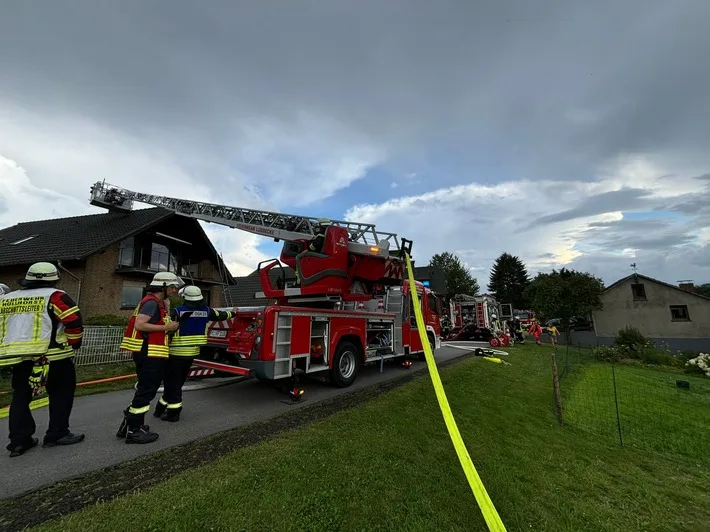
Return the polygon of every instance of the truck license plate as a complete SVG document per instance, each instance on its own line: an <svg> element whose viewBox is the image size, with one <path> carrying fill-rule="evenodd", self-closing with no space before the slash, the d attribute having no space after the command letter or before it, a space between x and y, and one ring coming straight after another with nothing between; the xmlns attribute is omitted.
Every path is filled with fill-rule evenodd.
<svg viewBox="0 0 710 532"><path fill-rule="evenodd" d="M225 338L227 334L227 331L223 330L214 330L210 331L210 337L223 338Z"/></svg>

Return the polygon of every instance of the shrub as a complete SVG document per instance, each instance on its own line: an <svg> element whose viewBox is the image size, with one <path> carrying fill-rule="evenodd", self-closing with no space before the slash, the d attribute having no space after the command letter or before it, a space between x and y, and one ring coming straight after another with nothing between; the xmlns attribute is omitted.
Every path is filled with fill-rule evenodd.
<svg viewBox="0 0 710 532"><path fill-rule="evenodd" d="M691 359L686 363L686 368L690 371L688 372L703 373L705 376L710 377L710 354L701 354L695 358Z"/></svg>
<svg viewBox="0 0 710 532"><path fill-rule="evenodd" d="M622 357L622 353L620 349L614 346L601 346L593 349L593 354L596 359L601 362L616 362L620 361Z"/></svg>
<svg viewBox="0 0 710 532"><path fill-rule="evenodd" d="M649 341L636 327L627 326L618 331L614 341L614 345L619 348L628 352L629 356L633 358L640 358L640 351L648 348ZM650 344L655 348L652 343ZM633 355L638 354L638 356Z"/></svg>

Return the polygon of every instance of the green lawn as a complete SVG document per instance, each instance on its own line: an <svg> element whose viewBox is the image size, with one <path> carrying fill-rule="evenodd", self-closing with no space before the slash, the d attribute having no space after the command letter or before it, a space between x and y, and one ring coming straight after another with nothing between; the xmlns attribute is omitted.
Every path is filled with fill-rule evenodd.
<svg viewBox="0 0 710 532"><path fill-rule="evenodd" d="M688 375L678 370L643 367L636 365L616 365L612 373L612 365L591 363L573 368L562 381L563 400L566 422L603 436L610 442L621 441L623 445L673 454L684 454L690 457L710 457L710 437L702 437L710 433L710 379L700 376ZM689 390L676 387L676 380L687 380L690 384ZM616 384L616 397L615 401L614 380ZM617 402L619 415L617 421ZM619 440L619 424L621 435Z"/></svg>
<svg viewBox="0 0 710 532"><path fill-rule="evenodd" d="M261 444L233 452L215 462L182 473L147 490L92 507L38 528L42 530L122 530L137 527L142 530L485 530L485 525L448 437L429 378L425 377L324 421L282 435ZM710 517L710 469L707 461L622 447L574 427L557 425L552 408L550 348L528 345L509 348L511 366L489 363L475 357L440 372L453 411L470 454L508 530L626 531L631 530L706 530Z"/></svg>

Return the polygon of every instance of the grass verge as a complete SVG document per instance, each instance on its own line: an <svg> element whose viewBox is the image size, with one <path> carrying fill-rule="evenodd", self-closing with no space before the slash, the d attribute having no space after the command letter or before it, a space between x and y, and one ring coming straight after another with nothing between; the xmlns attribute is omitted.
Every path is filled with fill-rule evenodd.
<svg viewBox="0 0 710 532"><path fill-rule="evenodd" d="M429 378L422 378L320 421L227 454L213 462L177 474L169 480L40 526L38 530L121 530L131 521L152 530L337 530L483 530L485 526L447 434ZM710 519L709 469L701 459L663 454L609 444L575 428L557 425L551 408L552 392L549 348L531 346L510 347L509 367L472 358L441 371L443 382L460 429L475 464L508 530L703 530ZM172 453L163 453L153 473L173 473L200 460L200 453L219 447L240 433L235 431ZM121 470L124 484L141 487L141 477L130 477L137 467L129 464ZM345 402L367 399L367 391L345 397ZM93 490L110 488L97 476ZM250 439L251 432L241 431L241 438ZM40 497L36 509L46 512Z"/></svg>

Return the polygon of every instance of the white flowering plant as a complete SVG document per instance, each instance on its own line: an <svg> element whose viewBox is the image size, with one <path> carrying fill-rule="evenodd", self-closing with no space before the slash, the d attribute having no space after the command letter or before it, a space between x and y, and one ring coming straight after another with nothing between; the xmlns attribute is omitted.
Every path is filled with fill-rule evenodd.
<svg viewBox="0 0 710 532"><path fill-rule="evenodd" d="M696 369L703 373L705 376L710 377L710 354L704 353L700 353L699 356L689 360L686 363L686 367L690 369Z"/></svg>

